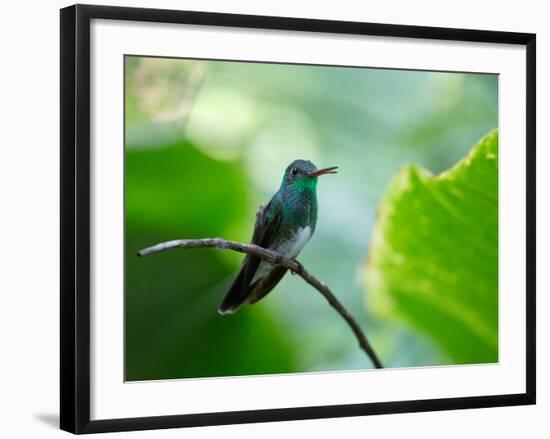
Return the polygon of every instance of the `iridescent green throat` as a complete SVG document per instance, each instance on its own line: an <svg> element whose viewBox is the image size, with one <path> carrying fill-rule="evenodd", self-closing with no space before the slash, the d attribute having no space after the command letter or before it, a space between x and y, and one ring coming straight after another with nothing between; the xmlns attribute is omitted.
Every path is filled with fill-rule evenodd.
<svg viewBox="0 0 550 439"><path fill-rule="evenodd" d="M317 186L318 178L316 177L303 177L298 179L291 183L291 190L299 192L315 192Z"/></svg>
<svg viewBox="0 0 550 439"><path fill-rule="evenodd" d="M283 205L283 209L289 222L297 226L310 226L314 229L317 218L317 201L316 197L317 177L305 177L296 180L288 184L284 184L281 193Z"/></svg>

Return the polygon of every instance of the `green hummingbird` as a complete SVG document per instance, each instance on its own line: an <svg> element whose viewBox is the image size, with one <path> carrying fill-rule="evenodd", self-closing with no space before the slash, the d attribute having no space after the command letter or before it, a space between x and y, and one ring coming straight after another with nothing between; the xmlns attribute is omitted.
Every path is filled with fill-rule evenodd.
<svg viewBox="0 0 550 439"><path fill-rule="evenodd" d="M305 160L295 160L286 169L279 189L267 205L258 211L251 243L274 251L290 259L296 258L312 236L315 229L317 218L317 204L316 189L319 175L334 174L337 167L318 169L312 162ZM240 271L226 295L218 310L218 314L230 314L235 312L245 303L251 304L255 303L264 297L275 287L285 274L287 269L279 265L274 265L255 256L247 255L242 263Z"/></svg>

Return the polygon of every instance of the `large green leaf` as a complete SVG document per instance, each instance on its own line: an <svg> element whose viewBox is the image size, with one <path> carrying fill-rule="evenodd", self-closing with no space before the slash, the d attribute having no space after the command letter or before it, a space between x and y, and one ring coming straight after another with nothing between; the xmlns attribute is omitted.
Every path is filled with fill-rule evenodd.
<svg viewBox="0 0 550 439"><path fill-rule="evenodd" d="M453 363L482 363L498 361L498 133L495 129L473 147L469 155L448 171L435 176L416 165L405 166L395 177L381 203L370 246L364 277L367 289L368 307L382 317L403 321L433 339Z"/></svg>

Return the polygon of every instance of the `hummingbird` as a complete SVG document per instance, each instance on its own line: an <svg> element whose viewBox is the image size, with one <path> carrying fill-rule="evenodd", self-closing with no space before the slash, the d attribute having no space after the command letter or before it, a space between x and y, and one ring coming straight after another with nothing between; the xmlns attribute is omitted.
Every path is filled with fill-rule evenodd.
<svg viewBox="0 0 550 439"><path fill-rule="evenodd" d="M266 206L259 207L251 243L272 250L289 259L295 259L310 239L316 227L317 215L317 203L316 190L319 176L336 173L337 166L319 169L311 162L306 160L295 160L286 168L280 187ZM256 256L248 254L244 259L238 274L218 309L218 314L231 314L238 310L245 303L252 304L257 302L268 294L278 283L286 273L287 268L267 262Z"/></svg>

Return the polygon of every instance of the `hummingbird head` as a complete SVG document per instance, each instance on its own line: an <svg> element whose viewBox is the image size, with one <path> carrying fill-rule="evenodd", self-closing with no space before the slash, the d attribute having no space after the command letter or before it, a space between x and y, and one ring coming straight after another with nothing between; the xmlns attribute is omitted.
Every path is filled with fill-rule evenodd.
<svg viewBox="0 0 550 439"><path fill-rule="evenodd" d="M294 160L286 169L284 175L282 184L286 187L301 188L314 188L316 185L318 176L337 173L337 167L332 167L319 169L311 162L307 160Z"/></svg>

